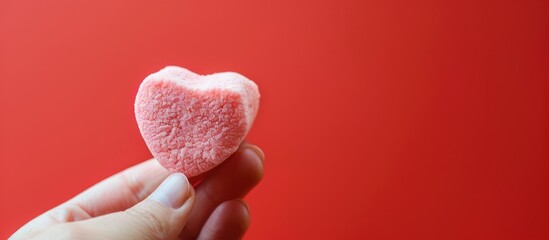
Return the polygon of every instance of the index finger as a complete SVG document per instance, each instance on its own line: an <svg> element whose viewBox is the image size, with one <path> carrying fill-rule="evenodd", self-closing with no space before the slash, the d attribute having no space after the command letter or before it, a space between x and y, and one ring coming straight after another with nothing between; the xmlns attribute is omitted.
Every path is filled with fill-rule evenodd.
<svg viewBox="0 0 549 240"><path fill-rule="evenodd" d="M116 174L98 183L75 197L37 217L20 228L12 237L21 236L31 236L52 225L57 223L77 221L114 212L125 210L139 202L146 197L159 186L162 181L169 175L169 172L165 169L155 160L151 159Z"/></svg>
<svg viewBox="0 0 549 240"><path fill-rule="evenodd" d="M169 176L169 172L154 159L151 159L122 171L100 182L86 190L64 204L74 204L80 207L92 217L98 216L114 212L126 210L141 201L153 192L160 184L164 180Z"/></svg>

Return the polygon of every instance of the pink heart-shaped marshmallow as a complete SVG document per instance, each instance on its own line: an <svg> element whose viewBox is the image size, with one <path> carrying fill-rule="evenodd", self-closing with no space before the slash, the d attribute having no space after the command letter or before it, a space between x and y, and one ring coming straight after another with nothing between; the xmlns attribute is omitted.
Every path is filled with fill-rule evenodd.
<svg viewBox="0 0 549 240"><path fill-rule="evenodd" d="M217 166L234 153L251 128L259 107L259 93L257 85L252 81L237 73L227 72L201 76L181 67L170 66L148 76L140 85L135 102L135 113L137 122L142 135L148 147L159 163L171 172L181 172L190 177L203 173Z"/></svg>

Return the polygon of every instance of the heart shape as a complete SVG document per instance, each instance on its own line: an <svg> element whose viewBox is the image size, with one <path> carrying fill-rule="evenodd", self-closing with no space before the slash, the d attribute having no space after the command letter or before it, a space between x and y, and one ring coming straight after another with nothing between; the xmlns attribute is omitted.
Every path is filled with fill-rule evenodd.
<svg viewBox="0 0 549 240"><path fill-rule="evenodd" d="M217 166L235 152L251 128L259 107L259 100L260 96L257 85L252 81L237 73L227 72L201 76L181 67L169 66L144 78L139 88L135 102L135 114L139 129L148 147L159 163L171 172L181 172L190 177L203 173Z"/></svg>

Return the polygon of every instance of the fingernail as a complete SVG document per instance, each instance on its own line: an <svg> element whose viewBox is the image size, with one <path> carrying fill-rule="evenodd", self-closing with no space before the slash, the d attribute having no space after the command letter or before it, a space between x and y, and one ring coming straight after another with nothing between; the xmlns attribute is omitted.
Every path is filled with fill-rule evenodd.
<svg viewBox="0 0 549 240"><path fill-rule="evenodd" d="M188 199L190 192L190 185L186 176L181 173L174 173L167 177L161 184L149 197L149 198L154 200L168 207L176 209L182 206L184 202Z"/></svg>
<svg viewBox="0 0 549 240"><path fill-rule="evenodd" d="M249 144L247 147L249 149L253 151L261 160L262 161L264 160L265 156L262 150L257 146Z"/></svg>
<svg viewBox="0 0 549 240"><path fill-rule="evenodd" d="M247 203L245 201L241 200L240 199L241 205L246 209L244 210L248 213L246 214L249 214L249 207Z"/></svg>

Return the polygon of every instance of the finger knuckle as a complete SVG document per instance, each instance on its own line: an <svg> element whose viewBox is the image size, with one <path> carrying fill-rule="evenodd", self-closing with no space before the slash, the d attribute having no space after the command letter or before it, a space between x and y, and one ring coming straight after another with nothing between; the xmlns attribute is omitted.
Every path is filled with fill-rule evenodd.
<svg viewBox="0 0 549 240"><path fill-rule="evenodd" d="M162 240L167 239L167 234L169 230L167 225L163 219L151 212L143 209L131 209L126 212L131 215L140 222L140 226L142 231L146 235L147 239L154 240Z"/></svg>

